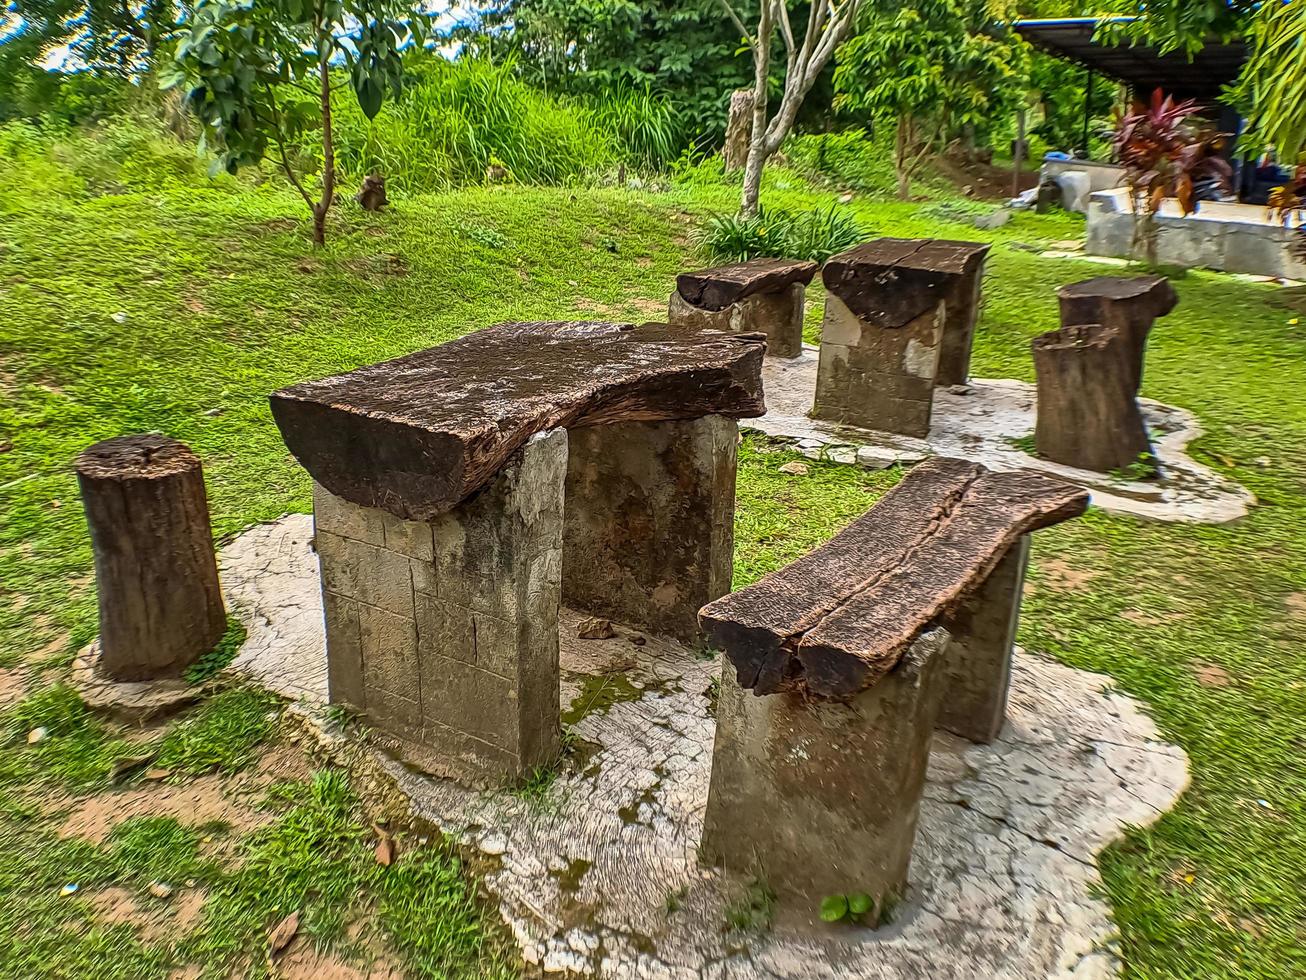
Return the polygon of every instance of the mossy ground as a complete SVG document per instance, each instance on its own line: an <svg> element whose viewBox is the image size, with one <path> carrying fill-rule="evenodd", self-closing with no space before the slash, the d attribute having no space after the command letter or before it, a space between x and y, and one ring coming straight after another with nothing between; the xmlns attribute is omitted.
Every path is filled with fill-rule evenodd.
<svg viewBox="0 0 1306 980"><path fill-rule="evenodd" d="M735 190L710 184L653 194L614 190L493 188L404 200L377 217L343 208L326 249L312 250L297 200L270 190L182 190L78 200L56 197L5 215L0 242L0 666L38 695L10 717L0 833L0 975L160 976L195 953L228 964L289 905L315 895L309 929L342 942L352 902L368 905L411 970L432 977L498 969L491 940L452 857L433 845L383 873L373 861L356 805L336 775L314 776L309 790L270 794L277 821L234 844L243 858L234 870L208 868L191 827L176 823L126 827L100 847L54 837L61 794L103 792L128 733L97 732L52 684L96 629L90 555L70 461L95 439L157 429L191 444L204 460L217 536L309 506L309 482L281 444L266 398L282 385L399 355L503 319L658 317L677 271L696 262L690 236L703 213L732 206ZM1261 503L1247 519L1221 528L1160 524L1099 513L1038 536L1021 641L1077 667L1105 672L1150 709L1164 735L1191 755L1194 786L1172 814L1107 851L1100 865L1132 978L1298 977L1306 973L1306 492L1306 332L1279 290L1196 272L1176 283L1183 305L1154 332L1144 394L1195 411L1206 428L1194 455L1257 493ZM995 240L974 363L977 376L1032 379L1028 339L1056 324L1055 286L1104 273L1099 264L1038 257L1030 248L1083 235L1075 219L1021 215L993 234L948 221L918 204L851 204L866 226L881 233ZM898 476L815 463L805 478L778 472L790 455L751 437L741 450L736 579L743 584L816 545L867 508ZM125 927L108 927L58 889L72 878L140 884L165 871L208 881L212 903L191 933L151 945ZM780 171L768 181L768 200L781 207L830 202ZM171 750L201 769L224 764L206 755L189 722L172 730ZM18 736L39 717L53 720L49 741L28 750ZM258 729L253 714L231 719L227 733Z"/></svg>

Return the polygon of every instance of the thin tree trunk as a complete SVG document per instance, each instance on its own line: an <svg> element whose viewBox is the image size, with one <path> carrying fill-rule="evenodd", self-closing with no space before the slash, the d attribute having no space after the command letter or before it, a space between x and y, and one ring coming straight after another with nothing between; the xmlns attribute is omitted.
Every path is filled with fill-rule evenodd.
<svg viewBox="0 0 1306 980"><path fill-rule="evenodd" d="M741 171L745 166L751 142L751 119L754 100L752 90L739 90L732 93L729 104L728 122L723 152L725 172Z"/></svg>
<svg viewBox="0 0 1306 980"><path fill-rule="evenodd" d="M897 126L895 149L895 166L897 177L897 195L899 200L906 201L910 199L910 192L911 176L908 166L909 138L911 127L911 116L904 115L899 118Z"/></svg>
<svg viewBox="0 0 1306 980"><path fill-rule="evenodd" d="M334 200L335 182L334 153L330 93L329 60L329 40L324 36L320 41L321 111L322 109L324 162L321 200L313 207L314 226L313 235L315 245L322 246L325 242L325 231L326 219Z"/></svg>

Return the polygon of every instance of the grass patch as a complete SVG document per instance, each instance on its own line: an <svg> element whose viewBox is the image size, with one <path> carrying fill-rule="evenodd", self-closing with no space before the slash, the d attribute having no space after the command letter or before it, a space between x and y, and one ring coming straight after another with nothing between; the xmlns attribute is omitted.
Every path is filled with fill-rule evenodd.
<svg viewBox="0 0 1306 980"><path fill-rule="evenodd" d="M52 643L79 646L96 631L90 553L70 462L92 440L157 429L189 443L203 457L217 536L309 506L310 482L285 451L266 404L272 390L437 344L478 326L509 319L639 318L664 303L675 273L701 264L690 238L705 216L732 208L739 192L703 167L695 183L663 194L513 187L400 199L386 216L362 215L342 206L326 249L310 249L300 200L273 190L157 189L95 198L32 197L21 171L14 172L0 244L0 441L13 444L0 461L0 666L34 662ZM1144 395L1196 411L1205 430L1195 456L1250 488L1262 502L1247 519L1221 528L1162 524L1092 512L1084 519L1037 535L1020 642L1078 667L1110 674L1118 687L1145 702L1164 736L1187 749L1194 785L1176 810L1105 854L1101 870L1130 974L1149 980L1293 979L1306 973L1301 935L1306 921L1306 788L1301 723L1306 714L1306 661L1301 657L1306 597L1306 333L1279 290L1195 271L1175 283L1182 305L1151 334ZM974 360L976 376L1033 380L1029 341L1058 324L1056 287L1101 274L1095 263L1040 258L1032 249L1083 234L1081 219L1018 213L1003 228L984 232L947 213L927 215L919 205L857 199L847 206L863 225L889 235L993 242ZM777 472L794 454L749 437L740 450L736 584L746 584L826 540L875 501L901 475L809 461L807 477ZM3 975L36 976L57 960L64 933L22 932L30 863L12 852L1 863ZM75 967L96 948L106 964L94 976L152 976L153 955L118 933L100 932L64 953ZM112 765L111 733L46 703L65 741L96 762L81 770L62 757L76 778L101 780ZM767 206L804 210L833 203L790 171L768 168ZM4 773L45 773L63 750L54 743L26 747L26 729L5 751ZM7 795L1 820L5 852L28 848L24 805ZM490 249L462 233L475 225L496 230L505 243ZM820 290L812 290L806 337L819 336ZM1231 680L1222 687L1201 683L1199 667L1220 667ZM1090 579L1068 588L1056 571L1067 566ZM69 907L49 898L45 924ZM406 274L395 274L387 255L402 257Z"/></svg>
<svg viewBox="0 0 1306 980"><path fill-rule="evenodd" d="M72 688L61 684L34 693L1 715L6 751L0 755L0 784L15 784L32 781L54 781L76 788L92 786L106 782L117 760L134 752L132 747L112 734L87 708ZM29 745L29 734L36 738L39 732L39 740Z"/></svg>
<svg viewBox="0 0 1306 980"><path fill-rule="evenodd" d="M219 693L201 705L191 716L174 726L162 739L155 765L174 772L198 775L214 771L235 772L247 765L254 757L260 744L269 738L277 725L280 702L275 696L256 688L238 688Z"/></svg>
<svg viewBox="0 0 1306 980"><path fill-rule="evenodd" d="M233 616L228 616L226 632L213 649L204 654L185 671L184 677L187 682L193 685L201 684L223 670L234 660L247 636L247 629Z"/></svg>

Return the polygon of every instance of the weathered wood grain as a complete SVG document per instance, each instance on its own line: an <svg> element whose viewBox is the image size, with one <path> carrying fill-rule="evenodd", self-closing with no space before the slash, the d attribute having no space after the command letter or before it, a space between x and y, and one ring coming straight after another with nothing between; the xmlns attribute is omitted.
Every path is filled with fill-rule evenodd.
<svg viewBox="0 0 1306 980"><path fill-rule="evenodd" d="M685 301L699 308L715 312L723 310L749 296L761 293L779 292L797 283L809 285L820 268L815 262L773 258L763 258L678 275L677 280L677 291Z"/></svg>
<svg viewBox="0 0 1306 980"><path fill-rule="evenodd" d="M1127 343L1130 354L1130 377L1136 393L1141 386L1147 342L1156 319L1166 316L1177 307L1178 297L1170 281L1162 276L1118 277L1106 276L1068 285L1058 290L1062 327L1095 324L1118 328Z"/></svg>
<svg viewBox="0 0 1306 980"><path fill-rule="evenodd" d="M858 318L886 329L899 329L947 300L959 301L958 282L977 276L990 248L987 244L941 240L881 238L832 257L823 267L822 280L827 290L841 299Z"/></svg>
<svg viewBox="0 0 1306 980"><path fill-rule="evenodd" d="M873 683L894 667L916 636L967 598L986 578L1013 543L1026 533L1076 516L1086 509L1089 494L1078 488L1032 472L990 473L981 465L957 459L932 458L915 469L877 505L824 546L751 586L706 606L699 618L711 641L725 650L743 686L760 694L799 689L820 697L850 697Z"/></svg>
<svg viewBox="0 0 1306 980"><path fill-rule="evenodd" d="M754 334L725 335L672 332L664 325L535 322L504 324L473 333L438 347L334 377L292 386L271 396L272 412L289 449L319 484L337 496L411 520L429 520L459 504L486 484L533 434L552 429L629 422L684 420L716 415L734 418L758 417L765 412L761 381L764 337Z"/></svg>
<svg viewBox="0 0 1306 980"><path fill-rule="evenodd" d="M137 435L111 439L92 445L77 458L75 466L92 542L98 596L101 658L97 670L116 681L137 681L176 676L219 643L227 624L219 582L201 462L186 445L161 435Z"/></svg>

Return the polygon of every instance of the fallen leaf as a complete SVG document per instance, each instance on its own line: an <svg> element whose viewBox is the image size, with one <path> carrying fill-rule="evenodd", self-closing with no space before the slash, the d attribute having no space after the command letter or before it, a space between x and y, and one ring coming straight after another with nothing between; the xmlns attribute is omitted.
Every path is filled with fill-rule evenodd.
<svg viewBox="0 0 1306 980"><path fill-rule="evenodd" d="M148 887L150 894L159 899L168 899L173 893L173 888L169 885L165 883L156 881L151 883Z"/></svg>
<svg viewBox="0 0 1306 980"><path fill-rule="evenodd" d="M387 867L393 863L395 857L396 849L394 840L390 833L376 824L372 824L372 828L379 838L374 852L377 863Z"/></svg>
<svg viewBox="0 0 1306 980"><path fill-rule="evenodd" d="M299 912L295 911L282 920L270 931L268 939L270 954L276 956L287 948L297 934L299 926Z"/></svg>
<svg viewBox="0 0 1306 980"><path fill-rule="evenodd" d="M32 729L27 736L27 743L30 745L36 744L42 741L47 737L48 730L43 726Z"/></svg>
<svg viewBox="0 0 1306 980"><path fill-rule="evenodd" d="M144 778L148 781L154 782L161 781L167 778L171 775L171 771L164 768L152 768L145 773Z"/></svg>
<svg viewBox="0 0 1306 980"><path fill-rule="evenodd" d="M779 467L779 471L786 474L798 476L804 476L809 474L809 467L801 462L793 461Z"/></svg>
<svg viewBox="0 0 1306 980"><path fill-rule="evenodd" d="M610 620L595 617L584 619L578 626L578 639L612 639L617 635Z"/></svg>

